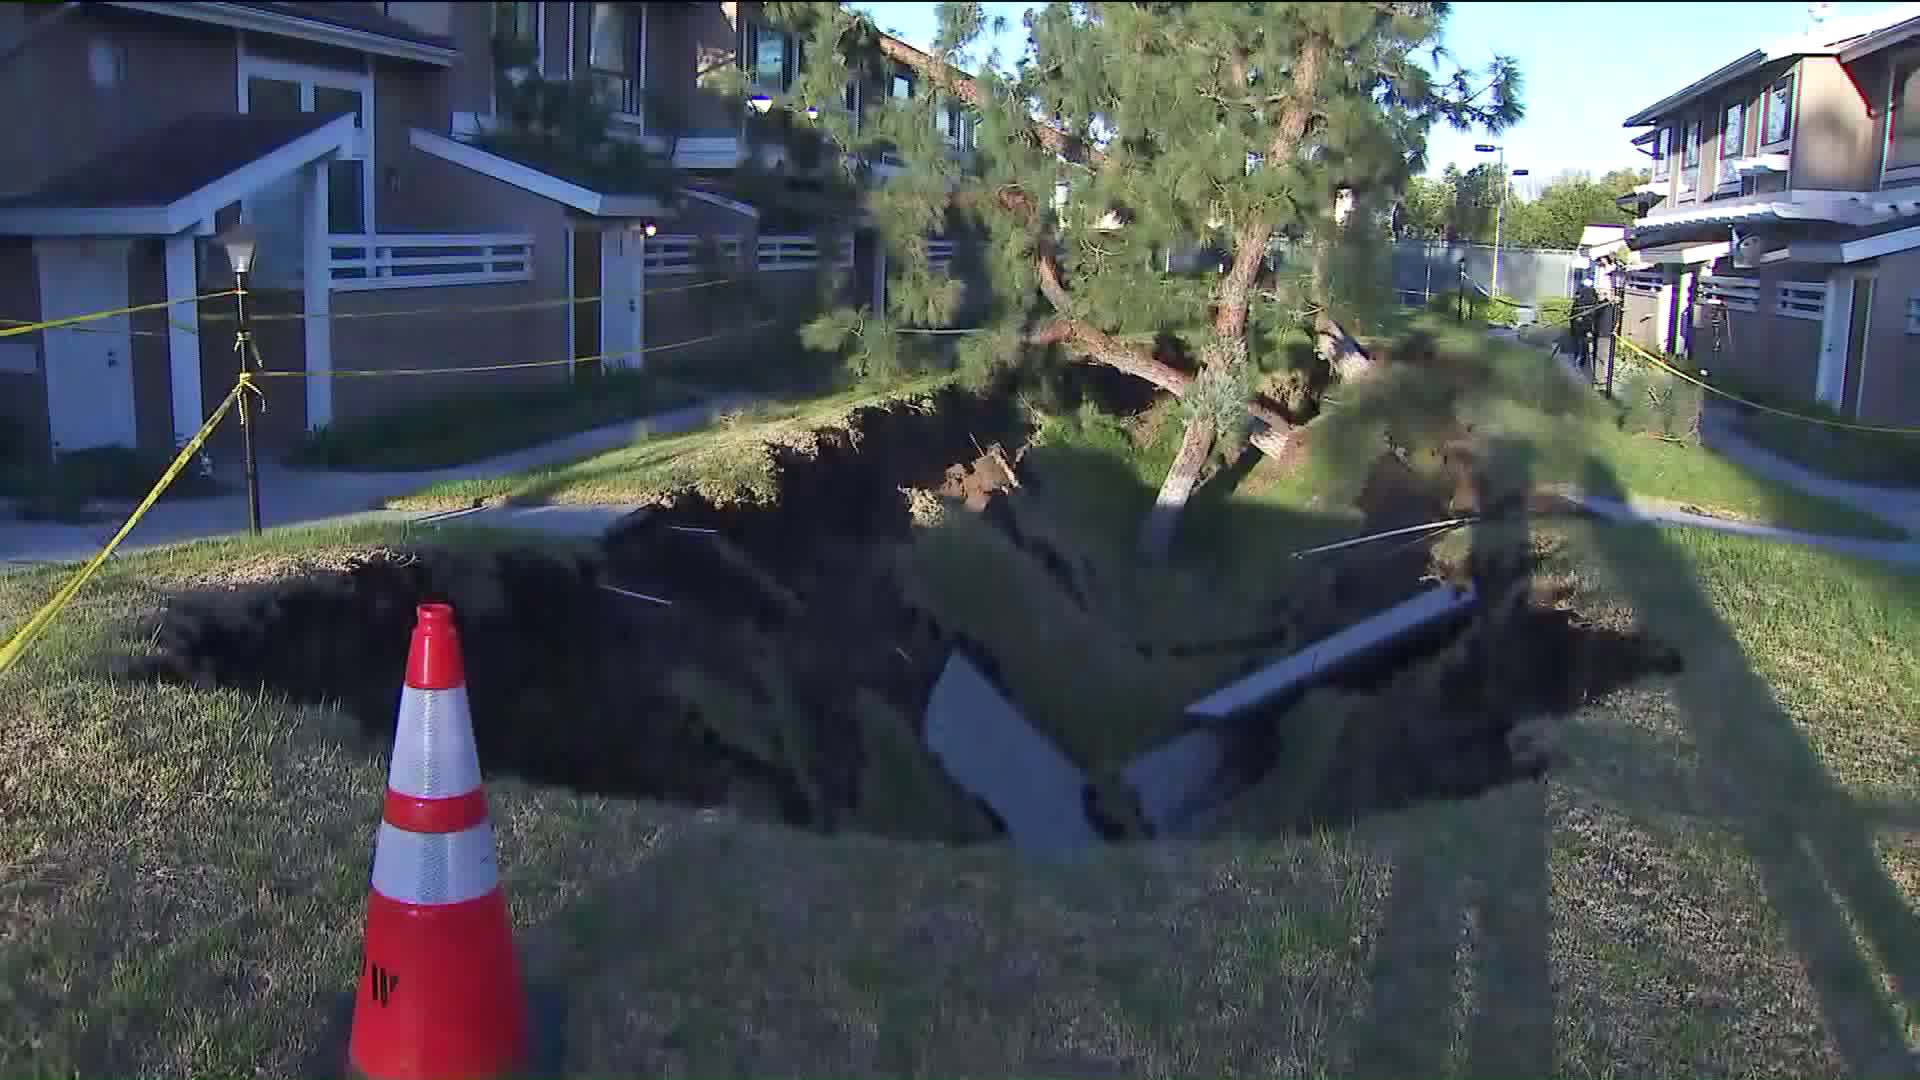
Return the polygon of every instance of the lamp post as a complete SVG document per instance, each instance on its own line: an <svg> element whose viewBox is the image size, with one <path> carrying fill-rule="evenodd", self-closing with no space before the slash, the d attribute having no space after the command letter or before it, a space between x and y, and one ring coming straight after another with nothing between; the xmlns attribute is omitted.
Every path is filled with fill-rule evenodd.
<svg viewBox="0 0 1920 1080"><path fill-rule="evenodd" d="M1509 184L1509 177L1504 160L1504 145L1483 144L1475 144L1476 153L1498 153L1498 167L1500 174L1500 189L1496 204L1496 230L1490 291L1498 296L1502 223L1504 204ZM1517 176L1528 175L1529 169L1517 169L1510 175Z"/></svg>
<svg viewBox="0 0 1920 1080"><path fill-rule="evenodd" d="M255 352L251 337L246 306L246 280L254 261L258 243L257 232L251 224L241 223L221 234L216 240L226 252L235 277L236 329L235 349L239 356L239 377L244 382L250 379L250 361ZM258 536L261 531L256 449L252 429L252 418L247 391L243 389L237 400L242 430L249 533Z"/></svg>

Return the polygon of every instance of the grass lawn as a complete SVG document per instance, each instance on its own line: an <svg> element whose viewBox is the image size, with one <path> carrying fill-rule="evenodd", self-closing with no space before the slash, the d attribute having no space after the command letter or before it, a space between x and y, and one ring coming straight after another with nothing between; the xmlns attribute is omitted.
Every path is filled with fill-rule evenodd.
<svg viewBox="0 0 1920 1080"><path fill-rule="evenodd" d="M1593 703L1558 733L1568 762L1546 780L1305 836L1264 830L1256 791L1231 837L1196 849L1114 849L1077 868L1036 868L995 849L950 850L850 836L818 837L680 809L591 798L496 779L488 790L528 975L567 986L569 1072L693 1075L1116 1074L1787 1075L1882 1073L1909 1033L1920 954L1911 905L1920 899L1920 735L1920 584L1825 555L1713 534L1564 528L1549 569L1578 578L1582 603L1619 606L1682 646L1687 672ZM180 581L256 579L408 536L366 528L206 544L114 563L13 675L0 745L6 825L1 829L0 1070L9 1075L301 1073L324 1033L319 1017L356 974L366 868L384 763L342 741L343 716L242 693L108 683L96 670L106 651L127 647L126 622ZM0 613L15 623L56 584L54 573L0 576Z"/></svg>
<svg viewBox="0 0 1920 1080"><path fill-rule="evenodd" d="M699 390L652 372L621 372L560 384L473 391L395 409L369 418L332 426L312 434L288 456L291 464L347 470L384 471L426 470L468 463L537 445L592 428L691 404L702 396Z"/></svg>
<svg viewBox="0 0 1920 1080"><path fill-rule="evenodd" d="M1596 621L1641 626L1680 652L1685 668L1593 701L1547 732L1560 761L1545 779L1308 832L1276 827L1303 793L1326 781L1308 750L1326 729L1394 701L1324 691L1283 718L1304 740L1286 768L1236 805L1225 834L1201 846L1107 848L1074 867L1037 867L1000 848L951 849L862 836L801 834L717 813L584 796L495 777L488 786L503 875L529 977L565 987L569 1074L789 1075L1882 1075L1909 1069L1920 1022L1920 579L1819 552L1720 534L1533 521L1540 576ZM218 540L114 561L35 646L0 699L0 1075L310 1074L333 996L352 987L385 763L350 737L343 713L246 692L115 682L102 673L109 655L146 648L132 622L180 586L262 581L428 535L394 526ZM1144 632L1233 634L1247 613L1217 601L1222 582L1285 589L1292 547L1357 521L1358 475L1393 439L1418 471L1463 417L1516 483L1564 482L1613 496L1632 486L1634 441L1583 452L1568 430L1610 431L1607 415L1500 365L1456 381L1486 393L1349 394L1319 425L1296 473L1227 472L1208 484L1183 527L1182 557L1162 572L1115 576L1177 425L1154 413L1128 424L1088 415L1044 418L1015 509L1070 537L1113 588L1076 624L1055 610L963 606L973 594L1034 595L1037 583L964 572L990 538L968 518L926 532L914 553L952 568L942 612L986 635L990 619L1019 621L1044 646L1003 673L1033 712L1139 723L1156 671L1117 646ZM850 397L672 442L674 452L556 469L557 491L618 484L651 491L710 476L715 493L764 490L766 433L788 439L857 405ZM0 627L15 627L61 580L42 569L0 575ZM1785 497L1757 488L1740 510L1779 516ZM486 547L501 537L447 528L442 542ZM1481 539L1456 534L1450 559Z"/></svg>

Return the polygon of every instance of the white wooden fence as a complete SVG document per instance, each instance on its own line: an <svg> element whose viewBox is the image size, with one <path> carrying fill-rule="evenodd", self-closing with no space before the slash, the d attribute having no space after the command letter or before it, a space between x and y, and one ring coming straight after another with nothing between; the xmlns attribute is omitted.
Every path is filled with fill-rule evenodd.
<svg viewBox="0 0 1920 1080"><path fill-rule="evenodd" d="M328 237L328 281L333 291L358 291L527 281L532 278L533 237L529 234L410 234L336 235Z"/></svg>

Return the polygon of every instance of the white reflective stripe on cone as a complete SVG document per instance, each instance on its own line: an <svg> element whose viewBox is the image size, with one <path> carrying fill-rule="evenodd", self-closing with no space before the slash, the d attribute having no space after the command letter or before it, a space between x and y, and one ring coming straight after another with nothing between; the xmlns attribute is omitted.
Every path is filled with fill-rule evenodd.
<svg viewBox="0 0 1920 1080"><path fill-rule="evenodd" d="M465 687L429 691L406 686L401 697L387 787L398 794L422 798L447 798L479 789L481 782Z"/></svg>
<svg viewBox="0 0 1920 1080"><path fill-rule="evenodd" d="M489 821L455 833L413 833L382 822L378 834L371 882L373 889L391 900L418 905L447 905L478 899L493 891L498 881L493 832Z"/></svg>

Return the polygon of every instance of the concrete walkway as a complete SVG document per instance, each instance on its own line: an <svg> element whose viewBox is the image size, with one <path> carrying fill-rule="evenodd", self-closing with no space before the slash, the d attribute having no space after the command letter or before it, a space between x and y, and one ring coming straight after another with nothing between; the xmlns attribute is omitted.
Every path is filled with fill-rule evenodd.
<svg viewBox="0 0 1920 1080"><path fill-rule="evenodd" d="M1703 443L1718 454L1758 474L1801 491L1845 503L1905 530L1911 535L1920 535L1920 490L1888 489L1846 482L1814 471L1782 458L1745 440L1735 430L1735 408L1723 402L1710 400L1702 411L1701 434Z"/></svg>
<svg viewBox="0 0 1920 1080"><path fill-rule="evenodd" d="M699 404L587 431L547 444L456 467L418 472L346 472L295 469L275 463L260 464L262 525L267 528L388 521L443 522L526 529L554 535L591 537L634 510L636 506L567 506L497 507L453 513L380 509L386 501L438 483L498 476L569 462L633 444L647 436L678 433L698 427L716 414L751 400L743 395L724 395ZM106 506L107 516L98 522L75 524L0 518L0 567L89 559L117 532L135 503ZM200 499L162 500L153 507L115 553L123 554L187 541L238 534L246 531L247 509L243 493ZM237 489L242 482L237 469L219 474L222 481Z"/></svg>

